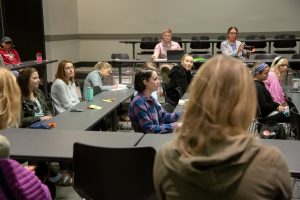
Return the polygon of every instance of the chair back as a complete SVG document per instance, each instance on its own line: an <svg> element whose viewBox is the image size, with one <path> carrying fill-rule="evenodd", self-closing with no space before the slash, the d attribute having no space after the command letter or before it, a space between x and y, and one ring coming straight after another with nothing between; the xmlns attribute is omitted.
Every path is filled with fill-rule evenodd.
<svg viewBox="0 0 300 200"><path fill-rule="evenodd" d="M217 37L217 40L220 40L220 42L217 42L216 45L217 48L220 49L221 43L221 41L225 41L226 40L226 36L225 35L221 35Z"/></svg>
<svg viewBox="0 0 300 200"><path fill-rule="evenodd" d="M172 36L172 41L178 42L181 48L182 48L182 41L181 43L182 38L178 36Z"/></svg>
<svg viewBox="0 0 300 200"><path fill-rule="evenodd" d="M296 135L297 140L300 140L300 114L297 109L296 107L292 107L291 109L290 107L290 127L293 134Z"/></svg>
<svg viewBox="0 0 300 200"><path fill-rule="evenodd" d="M298 63L292 62L290 62L289 65L290 68L294 70L299 70L300 63L296 62ZM297 54L293 54L291 57L291 59L300 59L300 54L299 53Z"/></svg>
<svg viewBox="0 0 300 200"><path fill-rule="evenodd" d="M209 38L208 36L202 36L196 37L198 36L193 36L191 39L190 48L193 49L206 49L210 48L210 42L208 41L209 42L198 41L201 40L209 40Z"/></svg>
<svg viewBox="0 0 300 200"><path fill-rule="evenodd" d="M249 35L245 37L246 42L245 43L246 45L251 46L252 46L257 49L258 48L266 48L267 44L266 41L250 41L253 40L264 40L267 38L263 35Z"/></svg>
<svg viewBox="0 0 300 200"><path fill-rule="evenodd" d="M277 57L277 55L275 54L258 54L254 56L254 59L273 59Z"/></svg>
<svg viewBox="0 0 300 200"><path fill-rule="evenodd" d="M145 147L139 148L135 147L125 148L113 148L92 146L79 143L75 143L73 147L74 177L74 184L73 186L80 196L86 199L99 199L106 200L127 199L136 200L151 199L155 197L155 192L153 182L153 167L156 150L151 147Z"/></svg>
<svg viewBox="0 0 300 200"><path fill-rule="evenodd" d="M153 50L158 42L158 38L156 37L143 37L141 38L140 49L142 49Z"/></svg>
<svg viewBox="0 0 300 200"><path fill-rule="evenodd" d="M277 35L273 38L278 39L285 39L281 41L276 41L273 43L273 47L276 48L292 48L296 47L296 36L294 35L287 34L283 34L281 35Z"/></svg>

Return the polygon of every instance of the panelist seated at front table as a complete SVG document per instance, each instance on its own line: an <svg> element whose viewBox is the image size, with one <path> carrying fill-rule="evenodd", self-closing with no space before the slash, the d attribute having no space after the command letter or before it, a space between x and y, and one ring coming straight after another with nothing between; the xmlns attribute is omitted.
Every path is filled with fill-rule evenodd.
<svg viewBox="0 0 300 200"><path fill-rule="evenodd" d="M238 32L238 28L233 26L234 27L229 27L227 31L227 40L222 42L221 44L221 48L222 54L235 57L239 59L245 60L245 58L249 58L250 53L254 53L256 51L255 48L251 48L250 50L246 49L246 47L243 43L238 40L237 41Z"/></svg>
<svg viewBox="0 0 300 200"><path fill-rule="evenodd" d="M172 38L172 30L168 28L164 30L162 34L162 41L160 42L155 46L154 53L152 56L152 58L154 61L158 59L166 59L167 57L167 50L181 50L179 43L171 40Z"/></svg>

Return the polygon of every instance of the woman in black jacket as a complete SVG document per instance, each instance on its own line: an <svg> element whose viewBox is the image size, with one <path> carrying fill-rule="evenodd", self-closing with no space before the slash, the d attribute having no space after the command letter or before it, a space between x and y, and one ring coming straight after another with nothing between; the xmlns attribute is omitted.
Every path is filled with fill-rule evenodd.
<svg viewBox="0 0 300 200"><path fill-rule="evenodd" d="M265 86L264 82L263 81L267 79L270 67L265 63L259 63L254 66L252 72L254 79L256 87L258 103L258 109L257 113L258 121L262 123L269 121L284 122L288 122L290 117L286 117L284 113L288 106L284 106L276 102L274 102L270 93Z"/></svg>
<svg viewBox="0 0 300 200"><path fill-rule="evenodd" d="M185 93L192 79L191 69L193 65L193 58L190 54L186 54L182 57L181 64L174 66L170 72L169 76L170 80L170 81L166 87L166 89L167 99L169 103L175 106L177 105L179 100Z"/></svg>

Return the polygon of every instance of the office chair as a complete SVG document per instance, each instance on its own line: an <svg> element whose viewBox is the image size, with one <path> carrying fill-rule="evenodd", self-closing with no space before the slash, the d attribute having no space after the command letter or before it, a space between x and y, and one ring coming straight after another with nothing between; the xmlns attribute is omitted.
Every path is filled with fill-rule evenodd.
<svg viewBox="0 0 300 200"><path fill-rule="evenodd" d="M222 52L220 50L222 41L225 41L227 39L226 35L221 35L217 37L218 38L216 39L221 41L216 43L216 48L220 49L219 50L218 52L217 50L217 54L221 54Z"/></svg>
<svg viewBox="0 0 300 200"><path fill-rule="evenodd" d="M178 36L172 36L172 41L178 42L181 48L182 48L182 41L181 43L182 38Z"/></svg>
<svg viewBox="0 0 300 200"><path fill-rule="evenodd" d="M117 67L119 72L119 83L122 83L122 68L128 67L132 67L130 65L130 63L123 62L121 63L113 63L112 67L113 65L113 67ZM111 54L111 59L125 59L123 60L129 59L129 55L125 53L115 53Z"/></svg>
<svg viewBox="0 0 300 200"><path fill-rule="evenodd" d="M193 49L200 49L200 51L191 51L191 54L206 54L210 52L206 49L209 49L210 47L210 43L209 41L205 42L201 41L198 40L209 40L209 37L207 36L202 36L196 37L198 36L193 36L191 39L190 48ZM202 50L205 49L207 50Z"/></svg>
<svg viewBox="0 0 300 200"><path fill-rule="evenodd" d="M278 39L282 39L282 41L274 41L273 46L273 47L277 49L277 50L274 51L274 53L281 54L292 54L296 53L294 49L292 48L295 48L297 44L296 43L296 37L295 35L285 34L280 34L282 35L277 35L273 38Z"/></svg>
<svg viewBox="0 0 300 200"><path fill-rule="evenodd" d="M142 37L141 39L140 48L142 51L137 55L151 55L155 52L153 51L157 43L159 42L157 37Z"/></svg>
<svg viewBox="0 0 300 200"><path fill-rule="evenodd" d="M277 57L277 55L275 54L256 54L258 55L254 55L254 59L260 60L265 59L273 59Z"/></svg>
<svg viewBox="0 0 300 200"><path fill-rule="evenodd" d="M245 43L247 46L251 46L255 48L256 49L255 54L266 54L267 52L263 50L259 50L257 49L262 49L266 48L267 44L267 42L265 41L250 41L253 40L264 40L267 38L263 35L249 35L245 37Z"/></svg>
<svg viewBox="0 0 300 200"><path fill-rule="evenodd" d="M139 148L135 147L123 148L96 147L79 143L75 143L73 147L74 177L74 183L73 187L80 196L86 199L91 199L114 200L119 199L142 200L155 199L155 191L153 183L153 167L155 155L156 153L154 148L150 147L145 147Z"/></svg>
<svg viewBox="0 0 300 200"><path fill-rule="evenodd" d="M292 107L291 109L290 107L290 125L291 133L295 135L297 140L300 140L300 114L297 109L296 107Z"/></svg>

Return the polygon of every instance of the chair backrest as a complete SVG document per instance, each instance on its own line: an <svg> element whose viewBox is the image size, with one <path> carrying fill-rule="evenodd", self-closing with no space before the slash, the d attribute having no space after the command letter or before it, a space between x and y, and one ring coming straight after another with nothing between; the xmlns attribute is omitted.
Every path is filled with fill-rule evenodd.
<svg viewBox="0 0 300 200"><path fill-rule="evenodd" d="M277 55L275 54L258 54L254 56L254 59L273 59L277 57Z"/></svg>
<svg viewBox="0 0 300 200"><path fill-rule="evenodd" d="M290 107L290 126L291 130L296 136L297 140L300 140L300 114L297 109L296 107L292 107L291 109Z"/></svg>
<svg viewBox="0 0 300 200"><path fill-rule="evenodd" d="M156 150L151 147L145 147L139 148L135 147L125 148L118 148L98 147L77 143L75 143L73 149L74 175L74 184L73 186L80 196L87 199L98 199L107 200L124 199L139 200L148 199L155 196L155 192L153 182L153 167Z"/></svg>
<svg viewBox="0 0 300 200"><path fill-rule="evenodd" d="M295 35L285 34L280 34L282 35L277 35L273 38L278 39L285 39L282 41L276 41L273 43L273 47L276 48L292 48L296 47L296 37Z"/></svg>
<svg viewBox="0 0 300 200"><path fill-rule="evenodd" d="M158 42L158 38L156 37L143 37L141 38L140 49L146 49L153 50Z"/></svg>
<svg viewBox="0 0 300 200"><path fill-rule="evenodd" d="M290 68L294 70L298 70L299 68L300 63L296 62L298 63L292 62L290 62L289 65ZM300 54L293 54L291 57L291 59L300 59Z"/></svg>
<svg viewBox="0 0 300 200"><path fill-rule="evenodd" d="M291 59L300 59L300 54L293 54L291 57Z"/></svg>
<svg viewBox="0 0 300 200"><path fill-rule="evenodd" d="M265 48L267 46L267 42L265 41L254 42L250 40L264 40L267 38L263 35L249 35L245 37L246 42L244 43L249 46L253 46L255 48Z"/></svg>
<svg viewBox="0 0 300 200"><path fill-rule="evenodd" d="M129 59L129 55L125 53L115 53L111 54L111 59Z"/></svg>
<svg viewBox="0 0 300 200"><path fill-rule="evenodd" d="M225 35L221 35L217 37L217 40L225 41L226 40L226 36ZM217 42L216 45L217 48L220 49L221 43L222 42Z"/></svg>
<svg viewBox="0 0 300 200"><path fill-rule="evenodd" d="M206 49L210 48L210 42L208 41L209 42L198 41L201 40L209 40L209 38L208 36L193 36L191 39L190 48L193 49Z"/></svg>
<svg viewBox="0 0 300 200"><path fill-rule="evenodd" d="M172 36L172 41L178 42L180 46L181 48L182 46L182 41L181 43L182 38L178 36Z"/></svg>

